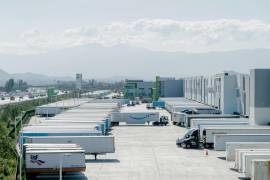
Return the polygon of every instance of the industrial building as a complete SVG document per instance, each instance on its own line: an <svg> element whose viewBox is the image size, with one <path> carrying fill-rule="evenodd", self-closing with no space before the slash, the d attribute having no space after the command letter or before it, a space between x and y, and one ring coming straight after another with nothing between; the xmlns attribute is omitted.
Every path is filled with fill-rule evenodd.
<svg viewBox="0 0 270 180"><path fill-rule="evenodd" d="M124 88L125 88L124 92L124 96L126 99L130 99L132 100L136 97L140 97L138 98L143 99L151 98L153 84L154 83L150 81L136 80L126 80L125 83Z"/></svg>
<svg viewBox="0 0 270 180"><path fill-rule="evenodd" d="M183 97L184 95L184 80L182 79L177 79L169 77L161 77L157 76L155 82L150 81L136 80L127 80L126 79L124 89L125 87L125 98L129 99L133 99L137 97L141 99L150 99L156 100L160 97Z"/></svg>
<svg viewBox="0 0 270 180"><path fill-rule="evenodd" d="M184 80L182 79L177 79L170 77L161 77L157 76L154 84L153 91L153 99L157 100L160 97L183 97L184 95Z"/></svg>
<svg viewBox="0 0 270 180"><path fill-rule="evenodd" d="M270 80L269 82L270 76L270 70L268 69L254 69L250 71L251 76L250 83L250 117L252 120L252 124L261 125L270 125L270 118L269 120L270 112L270 98L269 94L270 90Z"/></svg>
<svg viewBox="0 0 270 180"><path fill-rule="evenodd" d="M225 72L208 77L199 76L193 77L185 78L185 87L184 85L185 93L185 98L215 107L222 111L222 113L227 114L239 114L249 116L249 75L237 73L230 71Z"/></svg>

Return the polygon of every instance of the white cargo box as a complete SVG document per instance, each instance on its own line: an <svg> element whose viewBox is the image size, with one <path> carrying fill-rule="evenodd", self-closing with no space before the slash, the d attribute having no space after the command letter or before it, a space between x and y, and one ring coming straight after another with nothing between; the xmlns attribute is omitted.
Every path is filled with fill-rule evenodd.
<svg viewBox="0 0 270 180"><path fill-rule="evenodd" d="M185 117L184 126L188 128L191 124L191 120L194 119L216 119L220 118L222 119L226 118L226 119L230 118L237 119L235 118L239 118L241 117L237 115L223 114L185 114Z"/></svg>
<svg viewBox="0 0 270 180"><path fill-rule="evenodd" d="M55 144L64 143L68 143L77 144L81 146L85 151L85 153L93 154L97 154L114 153L115 151L115 146L114 137L112 136L52 136L48 137L28 137L26 141L28 142L26 143L51 143Z"/></svg>
<svg viewBox="0 0 270 180"><path fill-rule="evenodd" d="M206 131L204 131L206 127L207 128L213 127L211 128L220 127L245 127L249 125L245 123L237 123L233 122L235 123L223 123L211 124L207 124L199 125L200 138L201 136L202 138L204 134L202 134Z"/></svg>
<svg viewBox="0 0 270 180"><path fill-rule="evenodd" d="M204 136L206 143L214 143L214 135L219 134L270 134L270 127L258 126L223 126L220 126L216 127L205 127L203 131Z"/></svg>
<svg viewBox="0 0 270 180"><path fill-rule="evenodd" d="M25 156L26 172L29 173L55 173L59 172L60 164L61 161L62 163L62 171L65 172L76 172L85 171L86 166L85 165L85 157L84 150L28 150L30 151L26 151Z"/></svg>
<svg viewBox="0 0 270 180"><path fill-rule="evenodd" d="M70 124L66 123L68 124L63 124L62 126L55 124L51 125L41 124L35 125L31 125L23 127L22 131L34 130L51 129L89 129L87 130L93 129L97 129L95 128L99 125L97 124L80 125L74 125Z"/></svg>
<svg viewBox="0 0 270 180"><path fill-rule="evenodd" d="M212 119L191 119L191 128L198 128L200 124L201 125L207 124L205 125L211 124L228 123L246 123L248 124L250 120L245 118L214 118Z"/></svg>
<svg viewBox="0 0 270 180"><path fill-rule="evenodd" d="M270 134L216 134L214 137L214 150L221 151L227 150L226 149L226 143L229 142L265 142L269 142L270 140Z"/></svg>
<svg viewBox="0 0 270 180"><path fill-rule="evenodd" d="M252 154L259 154L264 153L268 152L266 153L270 152L270 149L254 149L256 150L250 149L236 149L235 154L235 167L239 172L243 172L244 168L243 170L244 167L243 162L243 154L247 153Z"/></svg>
<svg viewBox="0 0 270 180"><path fill-rule="evenodd" d="M159 121L159 112L119 112L115 113L112 113L111 122L125 122L127 124L145 124L146 122L150 122Z"/></svg>
<svg viewBox="0 0 270 180"><path fill-rule="evenodd" d="M236 149L266 149L270 149L270 142L227 142L226 145L226 160L229 161L234 161L235 159L235 153Z"/></svg>
<svg viewBox="0 0 270 180"><path fill-rule="evenodd" d="M268 159L253 159L251 165L252 166L251 169L252 169L251 174L251 179L254 180L269 180L270 178L270 158Z"/></svg>
<svg viewBox="0 0 270 180"><path fill-rule="evenodd" d="M173 112L172 115L171 119L172 117L172 122L175 124L184 123L185 115L184 113L178 112Z"/></svg>
<svg viewBox="0 0 270 180"><path fill-rule="evenodd" d="M72 143L68 144L69 143L65 144L57 144L47 143L49 144L41 143L25 143L23 146L26 148L48 148L52 147L55 148L80 148L81 146L77 144L70 144Z"/></svg>
<svg viewBox="0 0 270 180"><path fill-rule="evenodd" d="M263 154L243 154L245 162L244 165L245 163L244 173L246 177L251 177L252 171L251 166L252 160L257 159L270 159L270 153L267 153Z"/></svg>

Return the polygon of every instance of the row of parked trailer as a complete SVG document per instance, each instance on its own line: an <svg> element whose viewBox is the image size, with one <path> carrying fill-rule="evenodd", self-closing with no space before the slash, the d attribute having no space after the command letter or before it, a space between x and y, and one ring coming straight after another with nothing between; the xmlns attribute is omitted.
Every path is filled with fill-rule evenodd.
<svg viewBox="0 0 270 180"><path fill-rule="evenodd" d="M28 175L39 173L64 172L80 172L85 170L85 154L94 154L96 159L98 154L115 153L114 137L108 134L111 125L110 114L112 112L117 112L121 106L119 100L88 100L84 99L82 100L77 100L81 103L75 103L76 105L66 109L61 109L62 112L54 111L53 106L57 110L63 102L58 102L58 106L50 105L39 107L37 108L38 116L35 124L25 125L20 132L20 146L25 158L26 171ZM45 113L50 112L50 117ZM39 112L45 112L43 114Z"/></svg>
<svg viewBox="0 0 270 180"><path fill-rule="evenodd" d="M164 98L161 100L165 101L165 106L167 110L171 112L173 124L189 128L188 132L183 137L179 137L176 142L177 145L186 148L212 148L217 151L226 151L226 157L227 161L235 161L235 169L244 175L245 177L257 180L270 179L270 126L251 125L251 120L247 118L236 115L216 113L215 111L208 107L197 102L181 98ZM196 111L196 108L203 109L209 109L204 111Z"/></svg>
<svg viewBox="0 0 270 180"><path fill-rule="evenodd" d="M229 161L234 161L235 163L233 168L237 171L243 174L246 178L250 178L254 180L265 180L269 179L270 169L270 145L269 138L268 136L268 141L264 142L227 142L226 145L226 160Z"/></svg>

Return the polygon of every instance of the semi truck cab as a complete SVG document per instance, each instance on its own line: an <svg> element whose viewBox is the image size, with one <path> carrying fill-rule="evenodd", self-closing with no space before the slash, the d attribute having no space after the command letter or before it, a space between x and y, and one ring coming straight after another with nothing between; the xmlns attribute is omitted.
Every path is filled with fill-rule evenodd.
<svg viewBox="0 0 270 180"><path fill-rule="evenodd" d="M180 147L187 148L191 148L193 147L198 148L200 146L199 131L198 129L192 129L190 130L185 134L183 138L178 138L176 141L176 145Z"/></svg>

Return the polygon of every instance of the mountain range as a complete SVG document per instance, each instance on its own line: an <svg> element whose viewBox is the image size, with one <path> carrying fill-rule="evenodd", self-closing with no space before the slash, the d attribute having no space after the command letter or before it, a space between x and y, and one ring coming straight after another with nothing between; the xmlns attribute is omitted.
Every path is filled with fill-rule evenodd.
<svg viewBox="0 0 270 180"><path fill-rule="evenodd" d="M9 78L22 79L33 85L44 84L50 84L54 83L58 80L74 80L77 72L83 73L83 79L95 79L103 81L112 82L123 80L127 78L134 79L154 80L156 75L168 77L174 77L178 78L190 76L204 75L206 76L215 74L226 70L244 73L249 73L249 69L256 68L270 68L270 49L247 49L223 52L192 53L178 52L170 52L152 51L147 49L132 47L121 45L110 47L105 47L98 45L85 45L64 49L56 50L44 53L32 55L16 55L0 54L0 68L10 73L10 74L0 70L0 82L1 84Z"/></svg>

